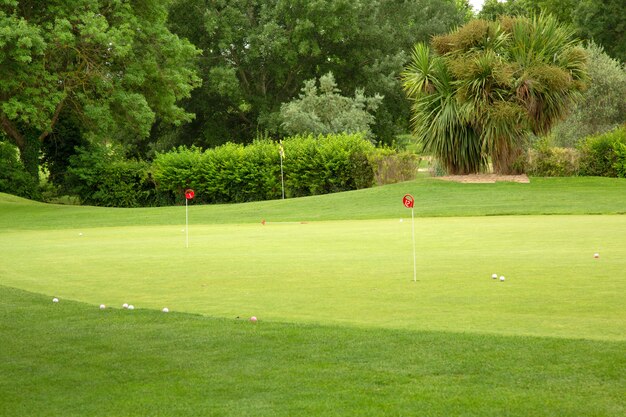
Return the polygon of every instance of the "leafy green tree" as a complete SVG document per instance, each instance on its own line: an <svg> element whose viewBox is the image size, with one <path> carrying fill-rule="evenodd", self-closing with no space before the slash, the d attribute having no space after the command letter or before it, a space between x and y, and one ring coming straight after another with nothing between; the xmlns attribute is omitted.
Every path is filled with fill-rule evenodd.
<svg viewBox="0 0 626 417"><path fill-rule="evenodd" d="M583 36L588 39L592 39L597 43L603 46L608 55L619 60L623 63L626 62L626 7L623 0L605 0L601 1L589 0L582 0L578 2L573 18L574 25Z"/></svg>
<svg viewBox="0 0 626 417"><path fill-rule="evenodd" d="M19 148L22 162L34 178L38 175L38 161L41 144L52 132L64 110L69 110L82 118L86 130L92 137L115 138L121 135L147 136L157 114L165 122L176 124L191 120L192 116L176 103L188 95L199 82L190 64L199 51L189 43L172 34L166 27L167 3L157 0L130 1L110 0L68 0L62 1L0 0L0 124L4 133Z"/></svg>
<svg viewBox="0 0 626 417"><path fill-rule="evenodd" d="M382 101L382 97L378 95L371 97L365 97L363 90L356 90L354 98L345 97L341 95L332 73L330 72L319 79L319 91L315 79L305 81L301 95L296 99L282 105L280 114L283 128L288 135L326 135L334 133L364 133L367 138L374 140L370 127L376 120L373 114Z"/></svg>
<svg viewBox="0 0 626 417"><path fill-rule="evenodd" d="M500 173L514 173L520 169L516 163L522 152L525 140L529 133L538 135L547 133L555 122L561 119L585 86L586 74L586 54L573 37L573 33L550 16L541 15L533 18L515 17L503 17L497 22L475 20L448 34L434 37L431 42L432 50L422 43L416 46L411 64L403 75L405 90L414 103L412 121L415 133L428 151L440 159L451 174L462 174L476 172L486 167L487 157L491 158L494 170Z"/></svg>
<svg viewBox="0 0 626 417"><path fill-rule="evenodd" d="M626 123L626 66L608 56L600 46L592 42L586 49L589 55L588 71L590 79L588 88L583 92L581 100L574 108L567 118L555 126L551 133L556 143L562 146L573 147L584 137L604 133Z"/></svg>
<svg viewBox="0 0 626 417"><path fill-rule="evenodd" d="M351 94L358 88L363 88L367 95L379 94L385 97L376 114L377 123L371 128L377 137L390 142L394 135L408 128L409 105L397 77L408 60L410 49L415 42L446 31L463 22L464 15L456 6L455 0L297 0L288 1L268 0L176 0L170 10L171 29L205 51L198 62L204 83L185 103L186 108L197 115L196 120L176 131L177 142L189 145L214 146L227 141L248 142L263 132L277 132L280 127L280 105L297 97L304 81L332 71L344 95ZM154 132L167 137L167 131Z"/></svg>

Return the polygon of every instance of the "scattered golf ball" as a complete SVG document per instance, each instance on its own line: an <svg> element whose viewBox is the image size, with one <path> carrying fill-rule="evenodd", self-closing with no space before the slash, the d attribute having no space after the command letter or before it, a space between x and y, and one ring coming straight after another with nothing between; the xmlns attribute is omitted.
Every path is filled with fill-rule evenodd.
<svg viewBox="0 0 626 417"><path fill-rule="evenodd" d="M128 303L125 303L121 306L125 309L129 308L129 307Z"/></svg>
<svg viewBox="0 0 626 417"><path fill-rule="evenodd" d="M169 312L169 309L166 307L165 306L162 310L162 312L167 313Z"/></svg>
<svg viewBox="0 0 626 417"><path fill-rule="evenodd" d="M130 310L134 310L134 306L132 305L128 305L128 309Z"/></svg>
<svg viewBox="0 0 626 417"><path fill-rule="evenodd" d="M252 316L251 318L250 316L250 321L254 323L258 322L257 321L257 317L256 316Z"/></svg>
<svg viewBox="0 0 626 417"><path fill-rule="evenodd" d="M83 233L81 232L80 231L79 236L83 236Z"/></svg>
<svg viewBox="0 0 626 417"><path fill-rule="evenodd" d="M595 253L594 256L594 258L599 258L599 253Z"/></svg>
<svg viewBox="0 0 626 417"><path fill-rule="evenodd" d="M102 310L106 308L107 307L103 304L101 304L99 308Z"/></svg>
<svg viewBox="0 0 626 417"><path fill-rule="evenodd" d="M59 301L59 299L55 297L55 298L52 299L53 303L58 303Z"/></svg>
<svg viewBox="0 0 626 417"><path fill-rule="evenodd" d="M402 217L399 221L400 222L402 223L403 221Z"/></svg>
<svg viewBox="0 0 626 417"><path fill-rule="evenodd" d="M505 277L504 276L500 276L500 281L505 281Z"/></svg>
<svg viewBox="0 0 626 417"><path fill-rule="evenodd" d="M492 278L495 279L499 278L498 277L498 275L494 273L493 275L492 273Z"/></svg>

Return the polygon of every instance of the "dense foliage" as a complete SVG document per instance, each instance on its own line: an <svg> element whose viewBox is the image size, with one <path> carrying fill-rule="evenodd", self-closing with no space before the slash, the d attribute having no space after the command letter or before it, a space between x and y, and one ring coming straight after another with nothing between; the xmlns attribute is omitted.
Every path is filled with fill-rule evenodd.
<svg viewBox="0 0 626 417"><path fill-rule="evenodd" d="M299 98L283 104L280 111L281 126L288 135L304 135L308 134L321 135L344 133L362 133L371 140L375 140L370 127L375 121L374 113L384 98L378 95L371 97L366 97L362 90L356 90L354 98L342 96L331 72L319 78L319 90L314 79L305 81L302 91Z"/></svg>
<svg viewBox="0 0 626 417"><path fill-rule="evenodd" d="M192 93L191 99L185 102L185 108L196 114L196 119L175 132L175 143L210 147L229 141L249 143L260 133L268 132L273 135L280 130L279 106L296 98L304 82L332 71L345 96L352 95L357 88L362 88L367 96L378 94L385 97L376 114L376 124L371 128L379 141L391 143L395 135L408 131L409 104L402 91L398 76L409 57L410 49L416 41L425 41L434 34L442 33L464 21L466 9L457 9L455 0L366 0L357 2L349 0L245 0L223 1L201 0L176 0L170 10L170 26L173 32L188 39L204 52L198 61L199 71L203 79L203 86ZM155 132L154 140L171 141L170 131L166 129Z"/></svg>
<svg viewBox="0 0 626 417"><path fill-rule="evenodd" d="M586 75L586 54L575 40L571 31L549 16L541 15L533 18L503 17L497 22L475 20L448 34L434 37L431 42L432 49L424 44L418 44L415 48L412 62L403 75L406 92L413 101L412 121L415 134L423 144L424 150L439 158L450 174L477 173L486 167L490 158L496 173L514 173L520 170L518 162L523 152L526 137L531 133L538 135L546 134L554 123L563 117L585 86Z"/></svg>
<svg viewBox="0 0 626 417"><path fill-rule="evenodd" d="M66 186L73 194L78 195L83 204L112 207L134 207L159 205L170 202L167 197L156 190L156 185L149 173L149 165L144 162L124 158L124 153L119 149L109 146L93 146L88 149L80 149L77 155L71 157L71 163L66 175Z"/></svg>
<svg viewBox="0 0 626 417"><path fill-rule="evenodd" d="M233 203L281 198L282 193L279 144L268 140L259 140L247 146L231 143L203 151L198 148L182 148L158 155L153 164L154 177L160 189L169 191L180 199L185 189L190 187L195 189L198 202L213 203ZM367 156L375 149L361 134L340 134L315 137L311 136L287 138L283 141L284 155L283 165L286 197L294 197L329 193L369 187L373 184L374 172Z"/></svg>
<svg viewBox="0 0 626 417"><path fill-rule="evenodd" d="M626 125L622 127L601 135L593 136L587 138L580 144L581 158L581 165L580 170L582 175L614 177L626 177Z"/></svg>
<svg viewBox="0 0 626 417"><path fill-rule="evenodd" d="M38 2L27 0L0 0L0 125L4 133L20 150L20 155L28 172L37 177L41 143L52 132L64 109L80 115L86 131L99 138L147 137L157 115L162 121L176 124L191 120L192 115L176 103L188 95L198 81L190 61L199 51L187 41L176 36L167 29L167 2L156 0L143 0L139 2L101 0L71 0Z"/></svg>
<svg viewBox="0 0 626 417"><path fill-rule="evenodd" d="M7 193L28 198L37 198L37 184L35 180L24 168L20 161L17 148L13 145L5 141L0 140L0 192Z"/></svg>
<svg viewBox="0 0 626 417"><path fill-rule="evenodd" d="M583 92L580 102L576 105L566 119L556 125L550 134L559 146L575 147L582 138L607 132L626 122L626 66L611 58L604 52L602 48L592 43L586 47L589 57L587 66L590 79L588 88Z"/></svg>

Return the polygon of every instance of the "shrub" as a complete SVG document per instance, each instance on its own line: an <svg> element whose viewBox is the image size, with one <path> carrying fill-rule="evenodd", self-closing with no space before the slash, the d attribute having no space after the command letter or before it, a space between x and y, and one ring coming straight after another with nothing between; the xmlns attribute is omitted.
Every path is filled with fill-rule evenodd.
<svg viewBox="0 0 626 417"><path fill-rule="evenodd" d="M0 141L0 192L8 193L22 197L34 199L38 199L40 195L37 182L24 168L19 159L18 149L10 143Z"/></svg>
<svg viewBox="0 0 626 417"><path fill-rule="evenodd" d="M229 203L276 199L281 197L280 158L278 143L263 139L246 146L230 143L202 152L196 148L189 149L183 148L164 154L158 154L153 164L154 177L160 189L182 196L182 191L189 186L195 189L198 201L210 203ZM285 157L283 163L286 194L291 197L330 193L369 187L374 183L374 172L368 156L374 149L373 145L360 134L339 134L339 135L295 137L284 140Z"/></svg>
<svg viewBox="0 0 626 417"><path fill-rule="evenodd" d="M577 150L569 148L552 147L549 141L543 140L538 143L536 147L528 151L528 159L526 169L527 173L534 176L547 177L564 177L577 175L579 168L579 162L580 156Z"/></svg>
<svg viewBox="0 0 626 417"><path fill-rule="evenodd" d="M623 161L621 154L622 145L626 145L626 125L610 132L600 135L587 137L580 144L581 160L580 169L581 175L612 177L618 177L620 172L620 161Z"/></svg>
<svg viewBox="0 0 626 417"><path fill-rule="evenodd" d="M395 183L415 179L418 169L420 159L414 153L405 151L400 152L387 148L379 148L369 155L369 160L373 167L376 185L382 185Z"/></svg>
<svg viewBox="0 0 626 417"><path fill-rule="evenodd" d="M331 193L371 187L374 182L374 171L367 156L374 151L374 146L360 134L336 134L316 137L310 136L289 138L284 141L285 157L284 163L286 194L293 197Z"/></svg>
<svg viewBox="0 0 626 417"><path fill-rule="evenodd" d="M70 158L70 165L67 172L68 189L79 196L83 204L113 207L133 207L162 205L171 202L168 196L157 192L156 185L148 171L149 166L146 162L126 159L120 149L107 146L94 146L89 149L79 148L77 155Z"/></svg>

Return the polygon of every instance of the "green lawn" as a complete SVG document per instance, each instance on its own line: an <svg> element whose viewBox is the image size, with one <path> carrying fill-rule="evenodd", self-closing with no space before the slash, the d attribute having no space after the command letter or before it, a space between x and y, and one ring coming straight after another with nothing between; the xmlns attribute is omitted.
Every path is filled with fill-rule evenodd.
<svg viewBox="0 0 626 417"><path fill-rule="evenodd" d="M190 248L185 248L184 208L116 209L43 205L0 194L0 415L373 415L488 415L624 416L626 325L626 179L574 178L570 179L532 179L531 184L454 184L431 179L328 196L227 206L190 206ZM417 282L413 282L410 211L400 205L403 193L416 195ZM123 302L136 305L135 312L120 309ZM504 282L490 278L492 273L507 276ZM253 314L261 320L255 325L245 320ZM112 308L97 309L101 302ZM172 313L159 312L166 305Z"/></svg>

